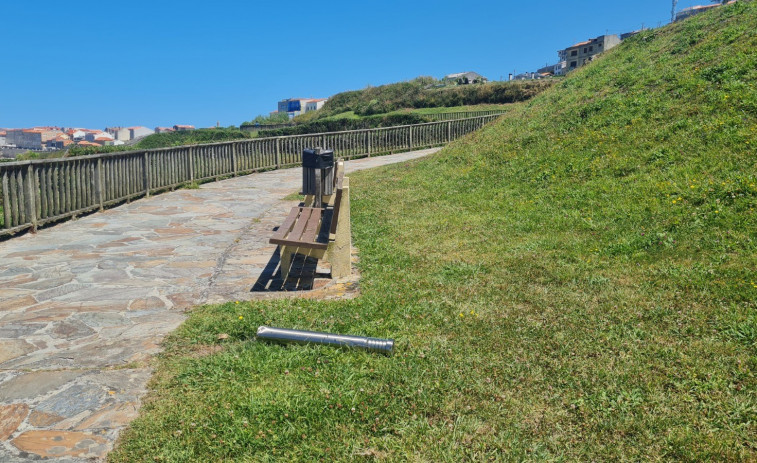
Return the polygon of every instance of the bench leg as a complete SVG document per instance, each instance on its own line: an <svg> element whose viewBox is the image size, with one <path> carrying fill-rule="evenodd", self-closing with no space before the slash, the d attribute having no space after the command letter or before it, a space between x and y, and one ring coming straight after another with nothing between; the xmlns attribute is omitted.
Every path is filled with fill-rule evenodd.
<svg viewBox="0 0 757 463"><path fill-rule="evenodd" d="M282 280L286 281L288 277L291 265L292 259L292 255L291 250L288 249L287 246L279 246L280 254L280 272Z"/></svg>

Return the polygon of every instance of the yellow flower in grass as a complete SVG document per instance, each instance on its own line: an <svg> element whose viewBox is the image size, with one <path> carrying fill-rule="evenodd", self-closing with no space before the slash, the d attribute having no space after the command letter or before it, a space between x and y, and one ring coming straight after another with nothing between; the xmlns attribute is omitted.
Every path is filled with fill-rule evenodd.
<svg viewBox="0 0 757 463"><path fill-rule="evenodd" d="M240 319L238 320L243 320L243 316L240 315L238 318Z"/></svg>

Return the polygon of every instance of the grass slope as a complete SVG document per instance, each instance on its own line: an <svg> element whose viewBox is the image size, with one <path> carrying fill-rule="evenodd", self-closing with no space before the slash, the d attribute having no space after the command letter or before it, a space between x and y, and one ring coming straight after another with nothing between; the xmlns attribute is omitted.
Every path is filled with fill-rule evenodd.
<svg viewBox="0 0 757 463"><path fill-rule="evenodd" d="M308 121L325 118L350 111L359 116L366 116L389 113L399 110L412 108L419 109L423 108L454 107L476 105L506 104L528 100L553 85L558 79L549 79L538 81L493 82L485 84L462 85L440 88L428 88L438 82L429 77L420 77L413 80L352 91L344 92L331 96L321 110L298 117L298 121Z"/></svg>
<svg viewBox="0 0 757 463"><path fill-rule="evenodd" d="M167 343L148 401L112 456L112 461L465 461L505 460L594 461L754 461L757 457L757 278L756 161L757 109L757 4L742 1L656 31L645 31L533 100L519 105L497 122L428 159L353 175L353 237L361 252L362 295L355 300L333 302L302 300L230 304L197 308ZM397 355L392 358L316 347L266 345L252 340L257 325L264 324L397 338Z"/></svg>

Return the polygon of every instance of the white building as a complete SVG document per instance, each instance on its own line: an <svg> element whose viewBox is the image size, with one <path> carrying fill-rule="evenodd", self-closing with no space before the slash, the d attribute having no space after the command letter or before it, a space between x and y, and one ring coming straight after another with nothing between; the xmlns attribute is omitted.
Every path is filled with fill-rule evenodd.
<svg viewBox="0 0 757 463"><path fill-rule="evenodd" d="M131 139L131 134L129 128L117 127L110 127L105 129L115 140L127 141Z"/></svg>
<svg viewBox="0 0 757 463"><path fill-rule="evenodd" d="M315 111L321 109L327 100L328 99L313 99L306 102L305 107L305 112Z"/></svg>
<svg viewBox="0 0 757 463"><path fill-rule="evenodd" d="M129 127L128 129L130 133L130 140L141 138L154 133L154 130L141 126L136 126L134 127Z"/></svg>
<svg viewBox="0 0 757 463"><path fill-rule="evenodd" d="M111 141L115 138L110 134L106 132L100 131L90 131L85 136L85 140L89 142L98 142Z"/></svg>
<svg viewBox="0 0 757 463"><path fill-rule="evenodd" d="M456 83L460 85L479 83L484 83L488 81L488 79L481 75L475 72L469 71L465 72L455 73L444 76L443 80L448 83Z"/></svg>
<svg viewBox="0 0 757 463"><path fill-rule="evenodd" d="M287 113L290 118L310 111L320 109L327 100L328 99L298 98L289 98L278 102L278 113Z"/></svg>

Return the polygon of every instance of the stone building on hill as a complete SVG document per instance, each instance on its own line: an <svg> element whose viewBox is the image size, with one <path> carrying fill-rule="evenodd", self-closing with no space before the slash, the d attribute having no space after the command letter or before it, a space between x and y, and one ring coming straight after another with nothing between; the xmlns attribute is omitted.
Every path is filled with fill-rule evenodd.
<svg viewBox="0 0 757 463"><path fill-rule="evenodd" d="M558 51L559 62L555 67L555 75L563 75L586 64L595 58L595 56L620 44L621 40L618 35L613 34L611 35L604 35L575 44L563 50Z"/></svg>
<svg viewBox="0 0 757 463"><path fill-rule="evenodd" d="M467 72L463 72L446 75L442 80L446 83L451 83L461 85L481 83L484 83L488 81L488 79L481 75L475 72L469 71Z"/></svg>

